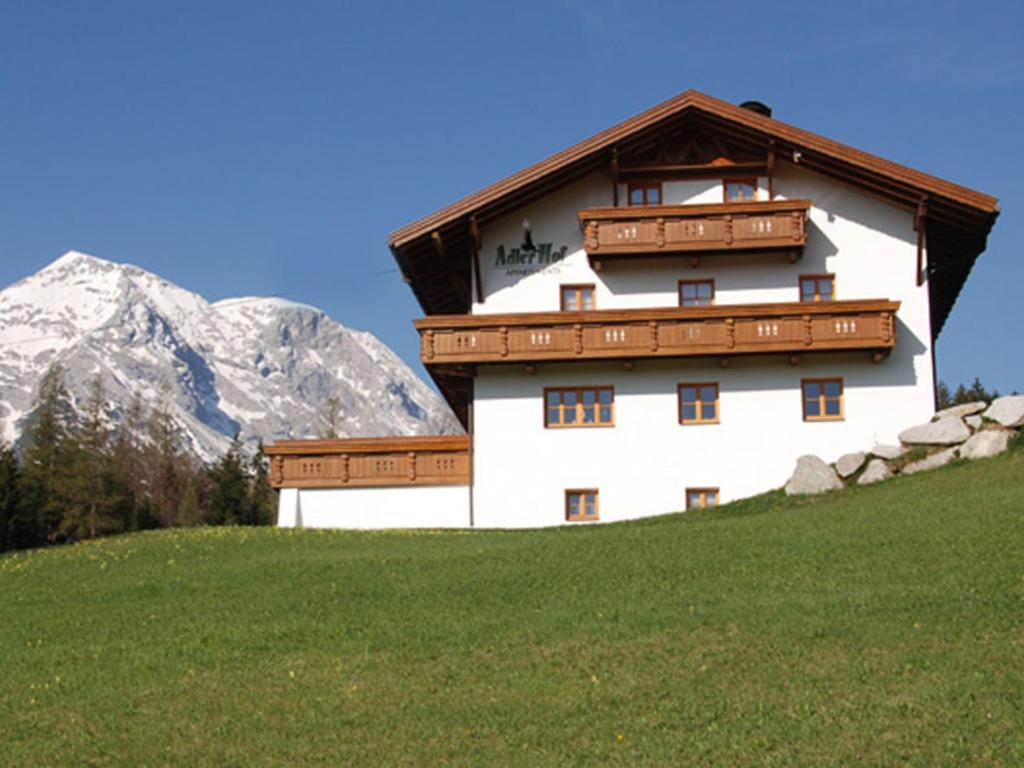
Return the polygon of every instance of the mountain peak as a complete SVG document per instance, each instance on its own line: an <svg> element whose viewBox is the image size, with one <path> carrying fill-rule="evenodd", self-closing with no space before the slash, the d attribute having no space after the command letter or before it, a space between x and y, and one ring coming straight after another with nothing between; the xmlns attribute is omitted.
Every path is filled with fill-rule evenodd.
<svg viewBox="0 0 1024 768"><path fill-rule="evenodd" d="M113 262L76 250L69 250L43 269L45 270L58 269L64 269L71 266L80 266L84 265L93 266L111 267L118 266Z"/></svg>
<svg viewBox="0 0 1024 768"><path fill-rule="evenodd" d="M340 399L345 417L341 430L346 436L432 434L461 431L441 399L407 366L370 333L349 330L315 307L275 297L243 297L210 304L201 296L145 270L71 250L37 273L0 291L0 440L15 441L31 412L36 382L55 360L64 365L68 388L76 402L85 402L93 377L101 375L113 413L124 413L135 394L154 404L165 390L170 410L190 450L205 460L221 455L237 431L248 441L316 436L320 411L329 396Z"/></svg>

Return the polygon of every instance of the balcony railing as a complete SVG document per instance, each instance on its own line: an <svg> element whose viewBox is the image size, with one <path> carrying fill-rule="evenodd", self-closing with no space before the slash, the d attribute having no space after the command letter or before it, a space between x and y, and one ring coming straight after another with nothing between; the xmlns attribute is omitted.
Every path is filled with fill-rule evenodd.
<svg viewBox="0 0 1024 768"><path fill-rule="evenodd" d="M270 482L273 488L324 488L453 485L469 484L469 453L468 438L464 436L438 436L353 439L279 441L265 449L271 460Z"/></svg>
<svg viewBox="0 0 1024 768"><path fill-rule="evenodd" d="M895 344L894 317L900 303L884 300L809 303L761 304L579 312L433 316L414 322L421 335L421 359L425 365L613 359L702 356L728 356L742 354L867 350L879 361Z"/></svg>
<svg viewBox="0 0 1024 768"><path fill-rule="evenodd" d="M794 262L801 255L806 241L806 217L811 204L807 199L702 205L647 206L585 209L577 213L583 233L585 250L592 262L625 257L687 254L693 256L718 252L786 252Z"/></svg>

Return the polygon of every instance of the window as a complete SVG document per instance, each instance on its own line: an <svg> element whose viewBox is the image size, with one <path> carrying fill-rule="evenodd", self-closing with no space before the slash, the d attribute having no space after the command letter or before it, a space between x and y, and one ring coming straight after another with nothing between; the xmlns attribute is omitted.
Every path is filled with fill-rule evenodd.
<svg viewBox="0 0 1024 768"><path fill-rule="evenodd" d="M713 305L715 292L713 280L680 280L679 285L679 305L684 307Z"/></svg>
<svg viewBox="0 0 1024 768"><path fill-rule="evenodd" d="M757 178L744 179L723 180L724 202L748 202L757 200Z"/></svg>
<svg viewBox="0 0 1024 768"><path fill-rule="evenodd" d="M598 490L594 489L584 490L567 490L565 496L566 521L575 521L598 520Z"/></svg>
<svg viewBox="0 0 1024 768"><path fill-rule="evenodd" d="M697 424L714 424L719 423L719 387L717 383L707 383L705 384L682 384L678 385L679 409L679 422L684 425Z"/></svg>
<svg viewBox="0 0 1024 768"><path fill-rule="evenodd" d="M589 311L595 309L595 287L592 283L588 285L562 285L560 289L561 295L561 311Z"/></svg>
<svg viewBox="0 0 1024 768"><path fill-rule="evenodd" d="M686 491L686 510L698 509L718 506L719 500L719 488L688 488Z"/></svg>
<svg viewBox="0 0 1024 768"><path fill-rule="evenodd" d="M602 387L561 388L545 390L545 428L614 426L614 387Z"/></svg>
<svg viewBox="0 0 1024 768"><path fill-rule="evenodd" d="M828 274L821 275L802 275L799 280L801 302L821 302L834 300L834 275Z"/></svg>
<svg viewBox="0 0 1024 768"><path fill-rule="evenodd" d="M842 420L844 416L843 401L843 381L840 377L833 379L806 379L802 381L803 409L803 416L805 421Z"/></svg>
<svg viewBox="0 0 1024 768"><path fill-rule="evenodd" d="M661 205L662 201L662 190L660 182L634 182L627 185L628 202L629 206Z"/></svg>

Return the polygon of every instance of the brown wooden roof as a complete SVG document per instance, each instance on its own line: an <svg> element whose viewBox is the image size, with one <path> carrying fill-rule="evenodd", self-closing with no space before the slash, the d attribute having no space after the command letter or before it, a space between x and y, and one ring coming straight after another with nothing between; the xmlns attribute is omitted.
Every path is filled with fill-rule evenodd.
<svg viewBox="0 0 1024 768"><path fill-rule="evenodd" d="M912 209L923 199L927 200L926 228L932 273L930 280L933 334L938 334L977 256L984 250L987 236L999 212L996 198L867 153L691 89L544 160L391 233L389 244L404 276L427 315L466 313L470 306L471 220L480 227L598 169L610 167L612 153L651 143L652 137L683 120L693 120L747 147L765 152L772 148L779 162L793 162L794 152L799 152L799 165L866 189Z"/></svg>

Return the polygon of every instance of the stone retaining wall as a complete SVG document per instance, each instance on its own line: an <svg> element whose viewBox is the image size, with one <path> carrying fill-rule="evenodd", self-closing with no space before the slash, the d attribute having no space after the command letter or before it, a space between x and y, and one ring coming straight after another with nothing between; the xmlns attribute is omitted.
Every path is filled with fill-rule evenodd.
<svg viewBox="0 0 1024 768"><path fill-rule="evenodd" d="M936 413L930 422L905 429L899 435L900 445L877 445L869 450L842 455L832 466L813 454L799 457L793 474L784 487L788 495L816 494L854 484L865 485L883 481L897 474L911 474L943 466L957 458L973 460L995 456L1005 451L1011 441L1024 427L1024 396L1014 395L995 399L991 404L983 401L953 406Z"/></svg>

